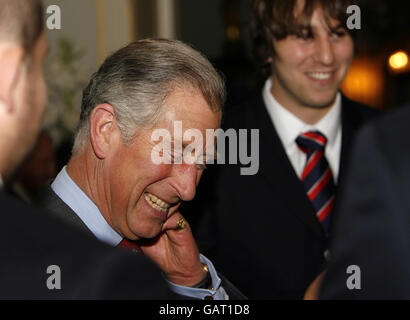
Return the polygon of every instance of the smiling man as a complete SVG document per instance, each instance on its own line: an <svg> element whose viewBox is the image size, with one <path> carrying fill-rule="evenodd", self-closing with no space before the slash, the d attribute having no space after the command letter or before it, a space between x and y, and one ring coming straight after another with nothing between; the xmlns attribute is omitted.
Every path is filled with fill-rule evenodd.
<svg viewBox="0 0 410 320"><path fill-rule="evenodd" d="M373 116L376 112L344 97L339 90L353 58L354 44L352 37L346 27L348 0L254 0L252 10L252 27L255 50L261 65L268 76L263 89L255 97L227 113L224 129L260 128L259 172L252 176L241 176L239 166L223 166L219 169L212 206L206 205L204 217L198 228L194 225L202 251L208 254L215 253L214 261L236 284L250 298L295 299L302 298L306 289L326 266L327 244L332 229L331 222L333 208L337 199L336 186L343 181L343 169L354 133L365 121Z"/></svg>
<svg viewBox="0 0 410 320"><path fill-rule="evenodd" d="M134 42L118 51L108 58L94 75L84 91L79 128L75 141L72 158L43 195L40 202L57 215L111 246L125 247L140 251L159 265L174 291L189 297L223 299L244 297L225 281L221 287L221 278L217 275L211 262L199 253L189 227L178 209L182 201L192 201L204 168L202 164L188 163L155 164L151 156L155 143L152 138L154 131L160 129L171 133L171 145L178 143L172 135L175 120L182 123L182 133L192 128L199 130L204 136L207 129L216 129L220 126L221 112L225 95L224 83L210 63L200 54L188 46L177 41L148 39ZM192 141L181 141L185 146ZM206 144L200 148L206 153Z"/></svg>

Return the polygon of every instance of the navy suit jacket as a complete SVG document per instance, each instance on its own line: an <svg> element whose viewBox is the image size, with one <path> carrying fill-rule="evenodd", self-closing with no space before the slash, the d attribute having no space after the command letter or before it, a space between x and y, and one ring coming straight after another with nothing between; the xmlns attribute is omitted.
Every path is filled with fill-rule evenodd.
<svg viewBox="0 0 410 320"><path fill-rule="evenodd" d="M110 247L88 237L51 217L44 211L37 210L14 198L0 190L0 210L1 214L0 233L0 299L175 299L176 297L168 288L159 270L149 261L144 257ZM61 289L50 290L47 286L47 279L56 272L47 273L48 266L59 266L61 278Z"/></svg>
<svg viewBox="0 0 410 320"><path fill-rule="evenodd" d="M410 143L409 134L410 106L393 113L363 128L355 143L345 182L340 191L333 237L331 244L331 258L322 287L321 298L326 299L410 299ZM360 284L360 290L350 290L347 285L349 276L354 285ZM347 273L348 266L358 266L353 272Z"/></svg>
<svg viewBox="0 0 410 320"><path fill-rule="evenodd" d="M46 209L54 216L64 222L79 229L84 235L92 238L96 239L92 232L88 228L84 223L70 207L64 202L60 198L51 188L51 186L47 186L42 189L36 201L38 205ZM221 274L218 274L222 281L222 285L229 296L229 300L243 300L247 299L228 279ZM186 299L191 299L188 297L182 296L179 298ZM114 251L115 250L123 251L122 250L114 247ZM135 254L133 255L140 256L144 256L141 254Z"/></svg>
<svg viewBox="0 0 410 320"><path fill-rule="evenodd" d="M261 93L240 107L229 110L224 120L223 128L246 129L259 128L259 172L254 176L240 176L240 165L219 165L204 174L204 180L198 190L198 199L181 209L191 222L196 237L201 250L212 258L217 268L227 275L249 299L297 299L302 298L307 287L323 269L325 265L324 254L327 248L327 239L304 189L289 160L264 104ZM352 137L357 129L368 119L376 114L376 110L364 106L342 97L342 145L339 183L343 182L344 168ZM214 190L205 197L207 190Z"/></svg>

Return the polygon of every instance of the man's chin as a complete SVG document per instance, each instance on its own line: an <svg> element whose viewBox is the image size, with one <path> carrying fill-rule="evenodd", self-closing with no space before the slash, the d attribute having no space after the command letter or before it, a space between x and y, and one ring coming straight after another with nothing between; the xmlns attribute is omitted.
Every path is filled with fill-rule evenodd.
<svg viewBox="0 0 410 320"><path fill-rule="evenodd" d="M305 104L309 107L315 109L325 109L331 107L335 102L337 94L337 91L334 95L326 97L324 97L320 99L314 99L316 98L311 99Z"/></svg>
<svg viewBox="0 0 410 320"><path fill-rule="evenodd" d="M158 226L153 226L145 228L142 229L140 225L138 229L134 231L131 229L133 232L134 238L137 237L139 241L140 240L147 239L145 240L153 239L157 238L160 235L161 231L162 225Z"/></svg>

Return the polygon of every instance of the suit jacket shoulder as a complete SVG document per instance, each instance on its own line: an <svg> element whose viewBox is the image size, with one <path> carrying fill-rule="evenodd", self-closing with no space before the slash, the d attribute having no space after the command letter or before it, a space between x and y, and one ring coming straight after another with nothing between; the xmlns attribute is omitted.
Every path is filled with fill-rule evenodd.
<svg viewBox="0 0 410 320"><path fill-rule="evenodd" d="M342 94L342 121L347 121L353 122L353 125L360 125L367 121L377 118L381 113L381 111L375 108L373 108L348 98Z"/></svg>
<svg viewBox="0 0 410 320"><path fill-rule="evenodd" d="M48 212L50 214L64 222L76 228L89 235L95 237L92 233L84 223L70 207L58 197L56 193L52 189L50 184L47 184L39 193L35 200L35 204L42 208L46 209Z"/></svg>
<svg viewBox="0 0 410 320"><path fill-rule="evenodd" d="M384 117L363 128L354 144L352 155L344 186L341 190L339 205L336 209L338 213L332 245L332 258L321 289L321 297L327 299L401 299L410 297L410 258L408 225L410 225L410 201L407 193L410 188L410 139L399 139L406 131L410 117L410 108L405 108ZM350 290L345 286L348 276L346 268L351 265L361 269L361 290Z"/></svg>
<svg viewBox="0 0 410 320"><path fill-rule="evenodd" d="M2 222L0 226L0 258L2 262L0 266L0 299L167 299L175 297L169 290L158 269L144 257L113 248L92 240L75 230L49 216L45 213L12 198L0 190L0 208L2 215ZM46 280L51 275L47 273L49 266L57 266L61 272L62 281L60 290L50 290L47 286Z"/></svg>
<svg viewBox="0 0 410 320"><path fill-rule="evenodd" d="M357 132L364 124L369 123L373 121L379 117L382 113L380 110L373 108L352 100L343 95L342 96L342 143L341 158L339 172L339 184L343 183L345 169L348 165L351 146L354 138L356 136Z"/></svg>

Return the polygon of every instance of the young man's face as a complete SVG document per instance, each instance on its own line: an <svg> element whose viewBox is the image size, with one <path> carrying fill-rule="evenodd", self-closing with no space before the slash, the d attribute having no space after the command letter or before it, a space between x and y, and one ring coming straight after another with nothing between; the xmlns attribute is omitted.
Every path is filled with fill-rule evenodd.
<svg viewBox="0 0 410 320"><path fill-rule="evenodd" d="M272 64L273 70L272 77L273 81L272 94L284 107L292 110L304 108L326 108L333 104L335 97L352 61L354 48L352 39L341 22L331 19L330 30L321 7L317 7L313 12L310 23L311 31L305 30L303 36L290 35L281 40L274 40L274 50L276 54L273 58Z"/></svg>

